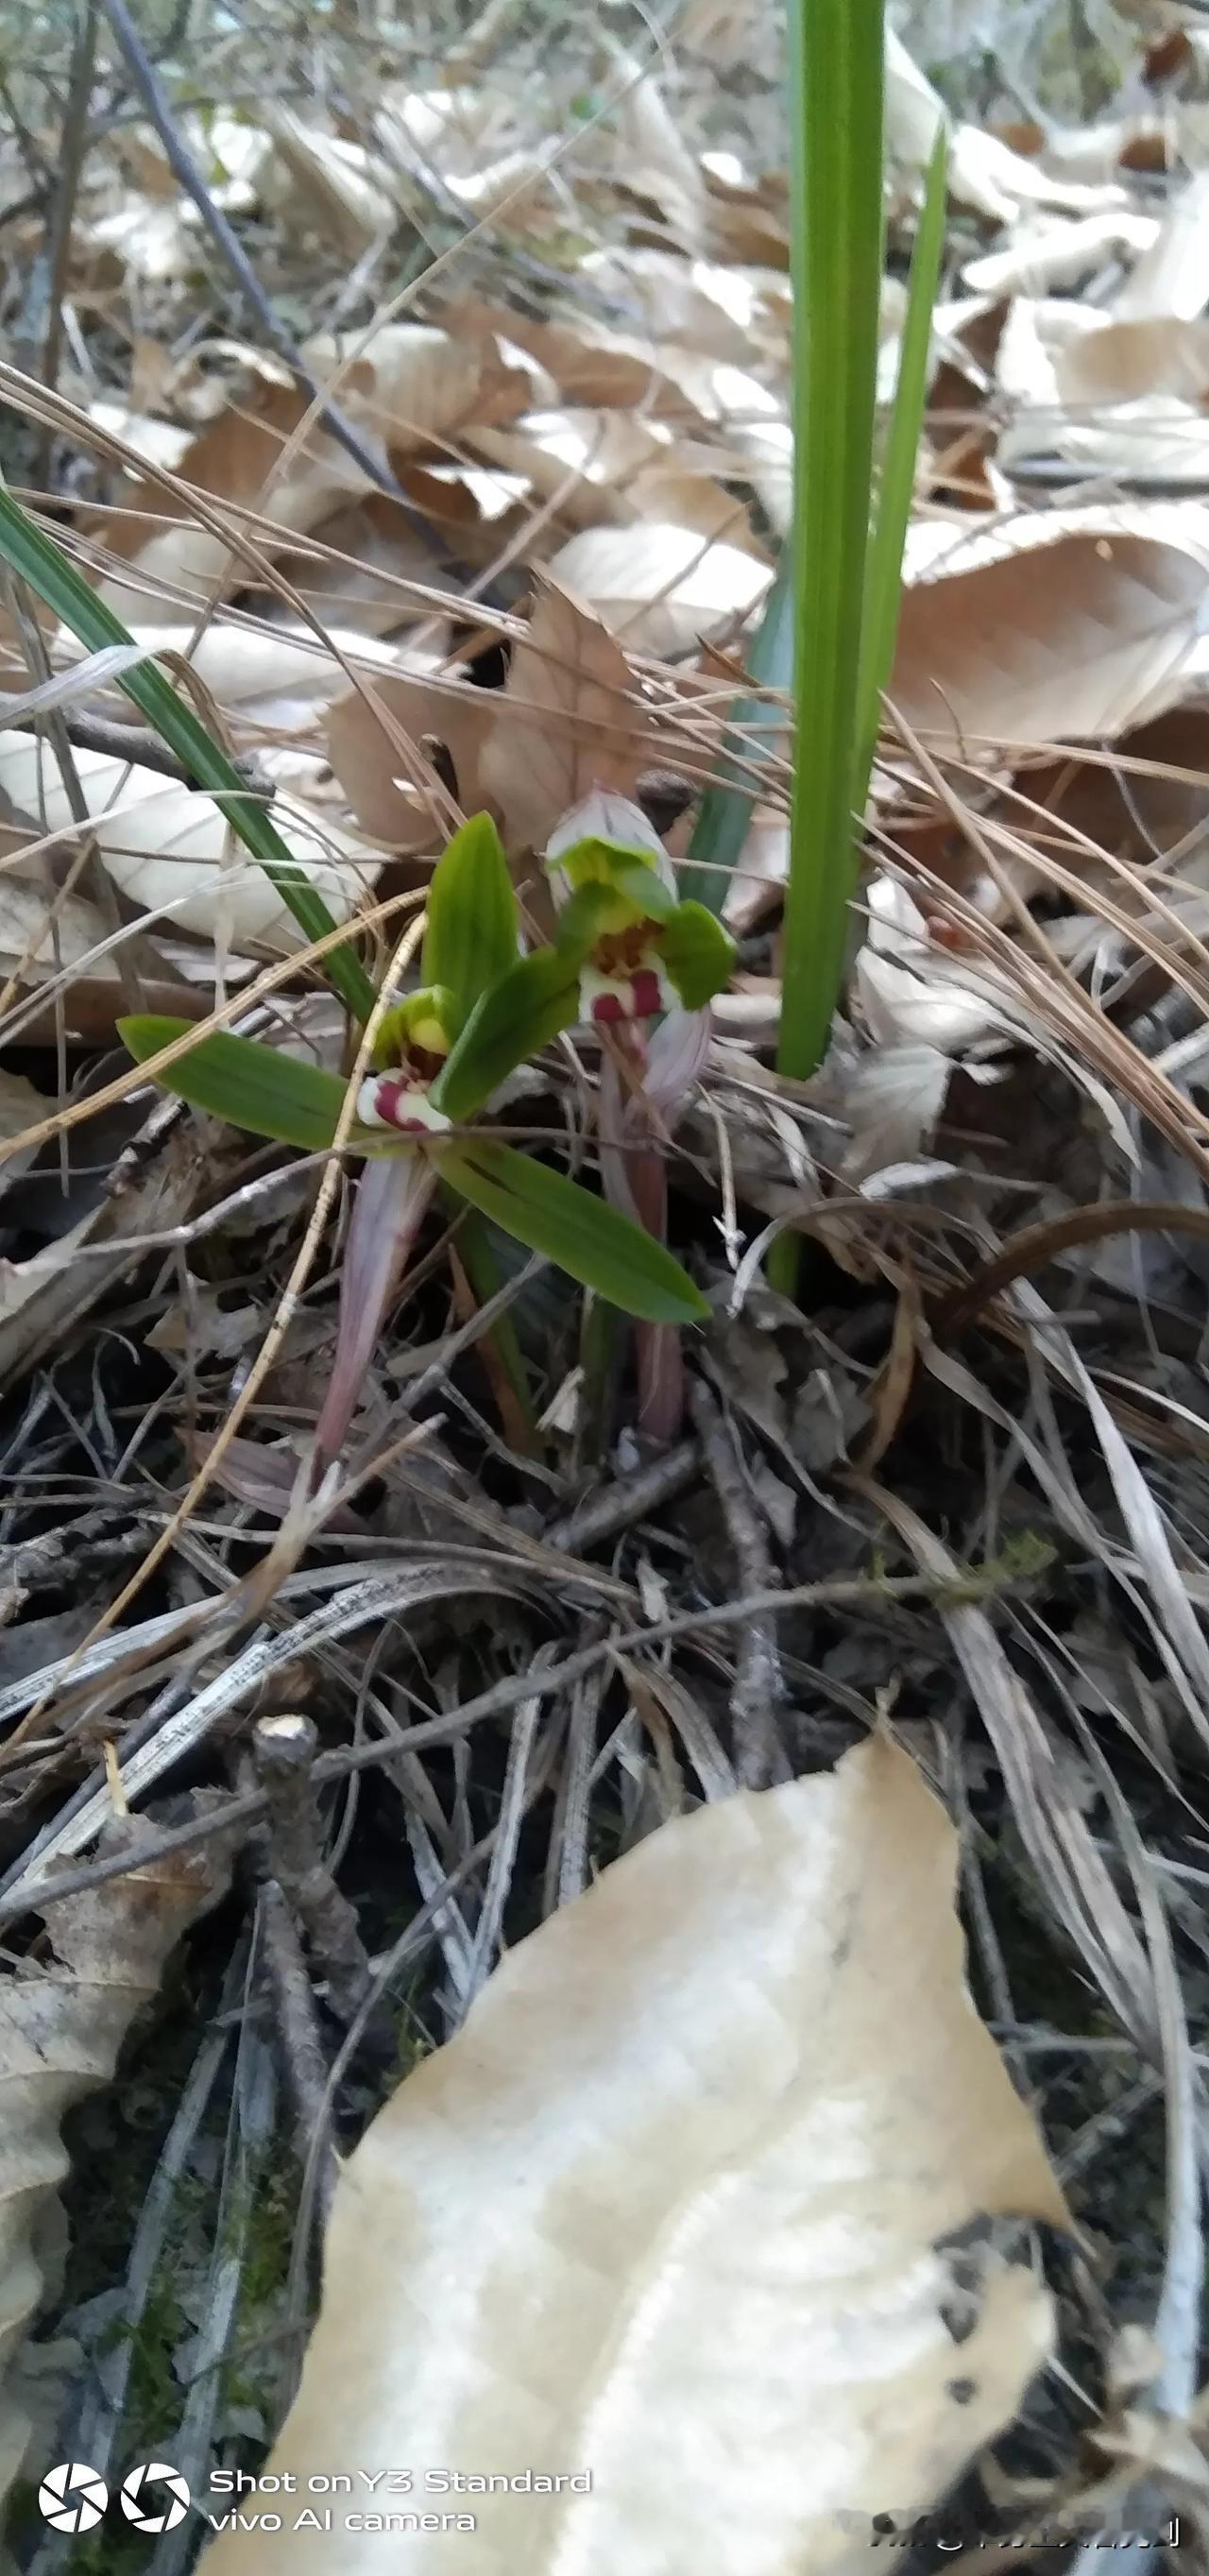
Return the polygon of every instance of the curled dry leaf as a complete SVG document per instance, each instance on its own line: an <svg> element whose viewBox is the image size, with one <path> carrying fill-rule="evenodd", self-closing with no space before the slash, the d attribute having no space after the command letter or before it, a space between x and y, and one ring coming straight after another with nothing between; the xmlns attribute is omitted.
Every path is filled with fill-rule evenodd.
<svg viewBox="0 0 1209 2576"><path fill-rule="evenodd" d="M1170 318L1119 323L1071 301L1017 299L1008 318L997 357L998 381L1029 406L998 440L998 462L1009 470L1021 455L1058 453L1104 475L1145 487L1148 478L1203 487L1209 465L1209 437L1203 408L1209 383L1209 325Z"/></svg>
<svg viewBox="0 0 1209 2576"><path fill-rule="evenodd" d="M632 797L638 778L651 763L653 747L646 719L634 700L634 682L623 652L600 620L550 578L543 580L526 639L514 648L505 690L484 748L482 782L505 818L509 843L542 850L556 822L594 786Z"/></svg>
<svg viewBox="0 0 1209 2576"><path fill-rule="evenodd" d="M1174 703L1187 684L1199 634L1209 553L1209 510L1190 502L1012 516L973 536L927 521L909 532L905 595L889 696L913 726L961 754L981 740L1041 744L1057 739L1113 737Z"/></svg>
<svg viewBox="0 0 1209 2576"><path fill-rule="evenodd" d="M1116 253L1147 253L1159 233L1156 219L1125 209L1111 209L1076 219L1057 218L1021 227L1006 248L977 256L963 265L962 279L973 292L998 297L1017 292L1039 294L1058 286L1074 287Z"/></svg>
<svg viewBox="0 0 1209 2576"><path fill-rule="evenodd" d="M89 1311L140 1258L138 1243L146 1234L179 1226L192 1215L215 1171L215 1156L203 1153L196 1128L181 1118L177 1102L161 1100L132 1144L119 1157L105 1195L46 1250L21 1261L0 1260L0 1382L8 1386L43 1357L62 1348L65 1335L72 1334ZM73 1257L86 1242L90 1254L82 1260ZM0 1157L7 1149L0 1137Z"/></svg>
<svg viewBox="0 0 1209 2576"><path fill-rule="evenodd" d="M595 783L629 795L654 756L654 743L636 699L636 685L623 653L597 616L545 577L527 636L514 647L503 692L416 675L374 683L377 695L417 746L426 734L445 744L454 767L459 802L466 813L490 809L499 819L508 847L541 849L559 817ZM402 760L364 699L351 692L333 704L328 721L328 756L362 824L406 851L433 847L432 814L401 774Z"/></svg>
<svg viewBox="0 0 1209 2576"><path fill-rule="evenodd" d="M833 1773L727 1799L656 1830L503 1960L455 2039L412 2072L340 2173L327 2243L324 2299L296 2402L268 2466L277 2481L360 2459L473 2472L589 2474L591 2492L414 2494L416 2509L472 2507L478 2527L454 2545L459 2570L550 2576L866 2576L873 2512L926 2510L979 2446L1011 2420L1053 2341L1050 2295L1000 2220L1019 2216L1065 2225L1065 2204L1034 2127L969 1999L955 1905L956 1835L909 1757L883 1736L848 1754ZM296 2536L225 2531L204 2563L211 2576L275 2576L297 2564ZM366 2495L333 2499L323 2562L331 2576L361 2576L378 2562ZM452 2564L447 2531L407 2540L416 2576Z"/></svg>
<svg viewBox="0 0 1209 2576"><path fill-rule="evenodd" d="M277 149L265 172L263 194L284 212L290 203L330 241L356 258L389 233L399 211L384 172L362 145L317 128L284 105L268 105L262 110L261 123Z"/></svg>
<svg viewBox="0 0 1209 2576"><path fill-rule="evenodd" d="M41 2276L35 2251L36 2233L47 2202L69 2169L59 2132L64 2113L81 2095L111 2080L122 2042L137 2010L156 1993L168 1955L194 1916L221 1888L221 1866L210 1851L179 1853L148 1863L90 1891L34 1908L45 1915L53 1955L48 1964L27 1959L8 1966L0 1994L0 2380L6 2374L40 2300ZM0 2500L20 2470L29 2426L12 2402L0 2410ZM136 1849L158 1831L148 1818L115 1819L100 1839L104 1853Z"/></svg>

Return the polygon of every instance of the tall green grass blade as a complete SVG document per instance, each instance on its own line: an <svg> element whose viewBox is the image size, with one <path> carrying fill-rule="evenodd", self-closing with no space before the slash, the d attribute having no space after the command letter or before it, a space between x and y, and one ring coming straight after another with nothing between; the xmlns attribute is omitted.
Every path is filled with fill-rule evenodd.
<svg viewBox="0 0 1209 2576"><path fill-rule="evenodd" d="M932 157L912 261L897 380L881 474L875 520L868 551L860 684L860 730L853 803L858 817L867 799L879 726L881 694L891 679L900 610L903 557L914 489L916 462L926 401L932 324L944 244L948 155L947 134L941 127Z"/></svg>
<svg viewBox="0 0 1209 2576"><path fill-rule="evenodd" d="M245 781L185 701L152 662L146 662L125 672L116 682L173 751L197 785L221 798L229 824L270 878L308 940L320 940L338 927L322 898L304 874L262 804L248 794ZM0 555L90 651L133 641L126 627L96 595L64 553L7 491L0 487ZM358 1021L367 1021L377 996L351 945L331 950L322 962L325 973Z"/></svg>
<svg viewBox="0 0 1209 2576"><path fill-rule="evenodd" d="M884 35L882 0L790 0L791 258L793 293L794 522L793 526L795 743L790 862L784 921L780 1070L796 1078L809 1076L824 1053L843 968L848 904L853 888L853 817L860 715L861 644L868 542L881 276Z"/></svg>
<svg viewBox="0 0 1209 2576"><path fill-rule="evenodd" d="M718 779L703 795L679 882L683 899L698 901L720 917L732 875L741 855L759 790L750 775L753 763L759 768L758 732L769 727L770 707L761 697L736 698L730 710L718 765ZM793 584L787 560L771 585L747 659L748 676L760 687L789 692L793 674ZM756 733L756 745L746 738Z"/></svg>

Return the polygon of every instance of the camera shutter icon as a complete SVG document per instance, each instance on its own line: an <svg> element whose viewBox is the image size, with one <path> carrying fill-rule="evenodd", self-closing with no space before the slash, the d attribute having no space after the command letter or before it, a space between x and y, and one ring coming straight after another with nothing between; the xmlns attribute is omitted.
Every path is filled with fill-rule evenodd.
<svg viewBox="0 0 1209 2576"><path fill-rule="evenodd" d="M38 2488L38 2505L44 2519L55 2531L75 2535L90 2531L102 2521L108 2504L108 2490L105 2482L89 2464L63 2463L50 2469Z"/></svg>
<svg viewBox="0 0 1209 2576"><path fill-rule="evenodd" d="M184 2520L190 2505L190 2491L187 2481L171 2464L156 2461L137 2466L129 2472L122 2485L120 2499L125 2517L136 2529L153 2534L173 2530Z"/></svg>

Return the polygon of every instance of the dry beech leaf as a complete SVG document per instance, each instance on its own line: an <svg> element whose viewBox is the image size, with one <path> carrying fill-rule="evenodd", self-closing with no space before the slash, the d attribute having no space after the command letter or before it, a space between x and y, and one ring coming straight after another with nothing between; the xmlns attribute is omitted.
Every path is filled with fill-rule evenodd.
<svg viewBox="0 0 1209 2576"><path fill-rule="evenodd" d="M109 2081L133 2014L156 1993L167 1957L194 1915L222 1886L213 1844L206 1853L180 1853L148 1862L118 1879L55 1904L33 1898L34 1909L45 1913L53 1955L47 1964L11 1966L0 1987L0 2381L7 2373L22 2335L36 2312L42 2285L33 2234L47 2202L69 2169L59 2131L64 2112L85 2093ZM11 2399L0 2411L0 2500L19 2472L30 2426ZM157 1827L143 1817L111 1822L102 1837L101 1850L110 1854L156 1838Z"/></svg>
<svg viewBox="0 0 1209 2576"><path fill-rule="evenodd" d="M504 693L496 696L480 770L482 784L504 818L509 846L542 850L556 821L596 786L632 798L638 778L651 763L654 748L644 717L633 701L634 684L625 656L600 619L547 578L543 580L526 639L514 648Z"/></svg>
<svg viewBox="0 0 1209 2576"><path fill-rule="evenodd" d="M408 2567L525 2576L867 2576L872 2513L926 2510L974 2452L1010 2421L1053 2344L1052 2300L1006 2219L1069 2220L1037 2133L970 2001L954 1901L957 1837L910 1757L884 1736L850 1752L833 1772L711 1805L654 1831L503 1960L454 2040L411 2073L340 2173L327 2241L324 2297L295 2404L265 2474L305 2480L338 2462L413 2465L415 2495L332 2497L323 2557L329 2576L363 2576L384 2546L366 2510L472 2511L476 2530L451 2548L447 2530L409 2536ZM299 2544L286 2508L281 2531L226 2532L203 2563L214 2576L293 2576ZM424 2473L590 2475L590 2493L423 2493Z"/></svg>
<svg viewBox="0 0 1209 2576"><path fill-rule="evenodd" d="M1018 515L970 535L935 522L919 523L908 538L908 570L890 698L915 728L951 742L959 754L978 738L1017 743L1115 736L1175 703L1193 671L1209 555L1209 509L1186 503Z"/></svg>
<svg viewBox="0 0 1209 2576"><path fill-rule="evenodd" d="M173 927L207 934L221 927L229 943L270 942L278 948L302 945L302 933L276 887L233 835L219 806L209 797L110 755L76 748L73 764L96 827L97 844L107 872L126 896ZM335 919L347 919L377 874L377 860L335 825L312 823L279 802L276 820L295 862L323 897ZM28 734L0 730L0 791L34 822L36 837L73 825L72 804L51 749Z"/></svg>
<svg viewBox="0 0 1209 2576"><path fill-rule="evenodd" d="M233 402L193 440L176 469L184 481L216 500L258 513L286 532L308 533L348 495L361 496L372 488L366 475L325 432L311 430L304 445L286 457L287 445L309 410L307 399L296 387L257 377L238 404ZM222 581L232 563L230 547L190 518L188 495L156 490L155 519L170 522L144 541L138 519L116 519L104 529L109 551L136 560L143 581L136 618L169 622L180 618L179 604L157 597L156 583L206 592ZM110 577L100 585L101 596L131 624L130 581ZM272 539L261 528L255 540L260 551L272 551Z"/></svg>
<svg viewBox="0 0 1209 2576"><path fill-rule="evenodd" d="M646 521L631 527L592 528L578 533L551 559L548 574L591 606L628 647L664 657L690 649L702 636L715 635L744 618L762 597L772 574L748 552L667 522Z"/></svg>
<svg viewBox="0 0 1209 2576"><path fill-rule="evenodd" d="M998 382L1029 406L999 437L997 461L1008 470L1022 456L1059 453L1115 479L1203 485L1209 463L1209 432L1203 408L1209 381L1209 325L1170 319L1118 323L1068 300L1018 299L1010 312L998 349Z"/></svg>
<svg viewBox="0 0 1209 2576"><path fill-rule="evenodd" d="M549 405L559 396L571 407L640 410L647 421L668 417L701 425L677 378L676 352L613 329L593 317L589 325L565 315L544 321L468 298L447 310L447 326L461 340L489 335L505 339L515 350L522 350L550 384ZM477 435L478 422L467 429L468 439Z"/></svg>
<svg viewBox="0 0 1209 2576"><path fill-rule="evenodd" d="M383 458L405 458L456 438L465 427L512 419L555 393L535 361L487 333L465 341L428 325L384 325L362 350L363 335L315 335L302 352L319 383L338 377L338 404ZM377 487L329 434L312 424L301 446L293 443L312 404L296 386L259 369L238 404L232 402L190 445L177 467L183 481L215 499L254 512L285 534L310 534L344 502L368 498ZM190 519L188 495L156 492L156 516L172 522L144 542L138 519L116 519L106 527L106 544L125 557L135 557L148 589L142 615L173 619L180 611L170 600L156 605L153 582L207 591L229 574L230 547ZM130 623L129 581L102 583L100 592ZM274 552L273 535L259 527L255 541L260 552Z"/></svg>
<svg viewBox="0 0 1209 2576"><path fill-rule="evenodd" d="M472 424L514 418L554 392L537 367L518 348L507 348L492 334L468 340L440 328L400 322L379 327L363 350L363 334L317 335L306 343L303 353L320 383L339 372L338 399L343 411L370 430L390 455L405 455L447 441Z"/></svg>

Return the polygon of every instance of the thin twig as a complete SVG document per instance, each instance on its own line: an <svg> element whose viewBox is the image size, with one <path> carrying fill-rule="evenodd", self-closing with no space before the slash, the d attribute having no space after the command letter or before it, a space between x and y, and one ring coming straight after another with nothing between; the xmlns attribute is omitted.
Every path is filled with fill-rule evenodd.
<svg viewBox="0 0 1209 2576"><path fill-rule="evenodd" d="M302 1714L284 1713L259 1720L253 1734L253 1761L269 1807L269 1855L272 1874L306 1932L315 1964L326 1975L333 2012L346 2024L353 2019L372 1981L369 1959L359 1933L356 1911L336 1884L324 1856L324 1838L313 1774L319 1735L312 1721Z"/></svg>
<svg viewBox="0 0 1209 2576"><path fill-rule="evenodd" d="M147 769L212 797L221 805L225 791L217 791L195 779L159 736L148 728L92 716L74 709L58 711L58 719L67 741L75 747ZM246 782L246 789L267 805L274 798L274 786L253 756L232 760ZM41 710L19 717L5 715L0 701L4 730L35 734L46 730L50 711Z"/></svg>
<svg viewBox="0 0 1209 2576"><path fill-rule="evenodd" d="M753 1613L744 1628L736 1658L736 1677L730 1700L738 1776L744 1786L762 1788L789 1777L789 1765L777 1731L777 1714L786 1696L777 1638L775 1612ZM772 1568L769 1550L746 1486L744 1461L736 1438L715 1397L699 1378L690 1391L690 1409L701 1443L705 1465L716 1493L743 1590L750 1594L768 1593Z"/></svg>

